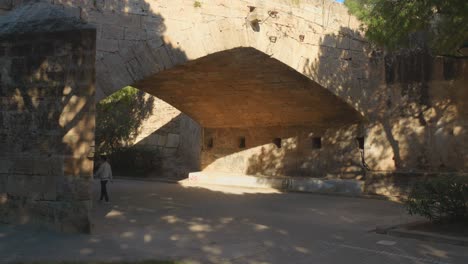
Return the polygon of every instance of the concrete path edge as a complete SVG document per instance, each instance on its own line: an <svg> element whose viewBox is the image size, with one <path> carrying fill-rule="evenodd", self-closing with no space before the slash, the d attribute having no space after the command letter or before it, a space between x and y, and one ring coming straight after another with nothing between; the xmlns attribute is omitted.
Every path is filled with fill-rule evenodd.
<svg viewBox="0 0 468 264"><path fill-rule="evenodd" d="M377 227L375 230L376 233L381 234L386 234L391 236L400 237L432 242L442 243L460 246L468 247L468 238L450 236L420 231L415 231L402 228L400 225L395 225L397 226Z"/></svg>

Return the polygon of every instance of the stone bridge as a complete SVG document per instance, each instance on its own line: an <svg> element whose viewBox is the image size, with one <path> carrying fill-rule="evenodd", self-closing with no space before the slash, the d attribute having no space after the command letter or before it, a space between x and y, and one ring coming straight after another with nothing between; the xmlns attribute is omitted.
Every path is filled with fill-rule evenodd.
<svg viewBox="0 0 468 264"><path fill-rule="evenodd" d="M359 22L349 14L343 5L330 0L227 0L205 1L177 0L92 1L70 0L30 1L0 0L0 195L0 219L6 222L34 223L68 231L89 231L88 209L91 199L89 188L93 164L88 158L94 139L95 102L126 86L131 85L159 98L192 118L185 129L194 135L185 134L182 138L191 142L183 152L198 162L198 169L273 176L327 177L366 180L367 191L390 195L398 193L402 177L438 172L465 173L468 165L467 138L468 100L466 61L458 59L434 57L422 50L387 54L372 48L359 31Z"/></svg>

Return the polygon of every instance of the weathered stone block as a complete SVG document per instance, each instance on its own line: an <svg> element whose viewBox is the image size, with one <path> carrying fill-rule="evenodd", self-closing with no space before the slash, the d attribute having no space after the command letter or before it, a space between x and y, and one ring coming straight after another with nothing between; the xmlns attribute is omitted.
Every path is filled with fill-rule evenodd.
<svg viewBox="0 0 468 264"><path fill-rule="evenodd" d="M2 221L22 222L60 229L60 221L55 224L54 206L62 202L44 202L57 200L63 192L72 194L71 200L90 200L89 184L78 182L74 184L60 184L56 181L63 178L63 174L87 176L92 176L92 161L86 160L84 148L93 143L94 113L94 98L95 30L83 25L80 21L71 19L70 14L42 3L23 5L12 13L21 13L12 18L21 18L21 21L10 20L7 26L0 22L0 38L7 41L1 43L2 51L0 74L2 95L9 96L1 99L1 122L0 128L2 152L8 155L0 155L1 169L0 174L7 174L8 178L1 189L10 195L7 203L9 208L7 216L2 214ZM80 224L89 225L86 208L74 211L79 221L74 226L81 230ZM73 7L71 16L76 16L80 11L78 7ZM75 157L64 156L65 149ZM57 17L61 17L61 23L57 24ZM23 27L13 30L21 24ZM55 18L48 19L49 14ZM22 33L16 36L15 32ZM73 136L80 135L79 139Z"/></svg>
<svg viewBox="0 0 468 264"><path fill-rule="evenodd" d="M157 145L160 146L165 146L167 142L167 135L163 134L165 135L160 135L158 136L158 140Z"/></svg>
<svg viewBox="0 0 468 264"><path fill-rule="evenodd" d="M109 52L117 52L119 49L119 41L112 39L102 39L98 42L97 43L97 49L98 51Z"/></svg>
<svg viewBox="0 0 468 264"><path fill-rule="evenodd" d="M167 139L166 147L171 148L175 148L179 146L180 139L180 135L176 134L173 134L169 133Z"/></svg>
<svg viewBox="0 0 468 264"><path fill-rule="evenodd" d="M162 149L162 156L165 157L169 157L174 156L177 152L177 148L167 148L167 147Z"/></svg>
<svg viewBox="0 0 468 264"><path fill-rule="evenodd" d="M103 27L102 32L103 32L101 37L104 39L119 40L124 39L124 27L123 27L119 25L112 25L108 24L110 25L103 25Z"/></svg>

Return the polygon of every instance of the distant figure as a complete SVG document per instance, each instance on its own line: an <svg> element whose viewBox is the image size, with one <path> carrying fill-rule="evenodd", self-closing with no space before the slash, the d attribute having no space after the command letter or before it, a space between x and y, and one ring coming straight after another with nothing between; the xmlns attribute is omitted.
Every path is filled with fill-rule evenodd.
<svg viewBox="0 0 468 264"><path fill-rule="evenodd" d="M101 191L100 200L101 202L104 198L108 204L109 200L109 199L106 186L108 182L108 181L112 181L113 178L110 164L107 161L107 156L103 155L100 156L102 162L97 171L95 174L95 178L100 178L101 187Z"/></svg>

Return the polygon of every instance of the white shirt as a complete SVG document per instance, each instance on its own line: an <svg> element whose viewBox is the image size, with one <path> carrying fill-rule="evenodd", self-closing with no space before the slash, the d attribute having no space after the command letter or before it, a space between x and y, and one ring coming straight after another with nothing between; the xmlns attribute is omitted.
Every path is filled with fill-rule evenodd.
<svg viewBox="0 0 468 264"><path fill-rule="evenodd" d="M112 172L110 164L106 161L105 162L101 164L97 171L95 175L95 178L99 178L102 180L108 180L113 179Z"/></svg>

